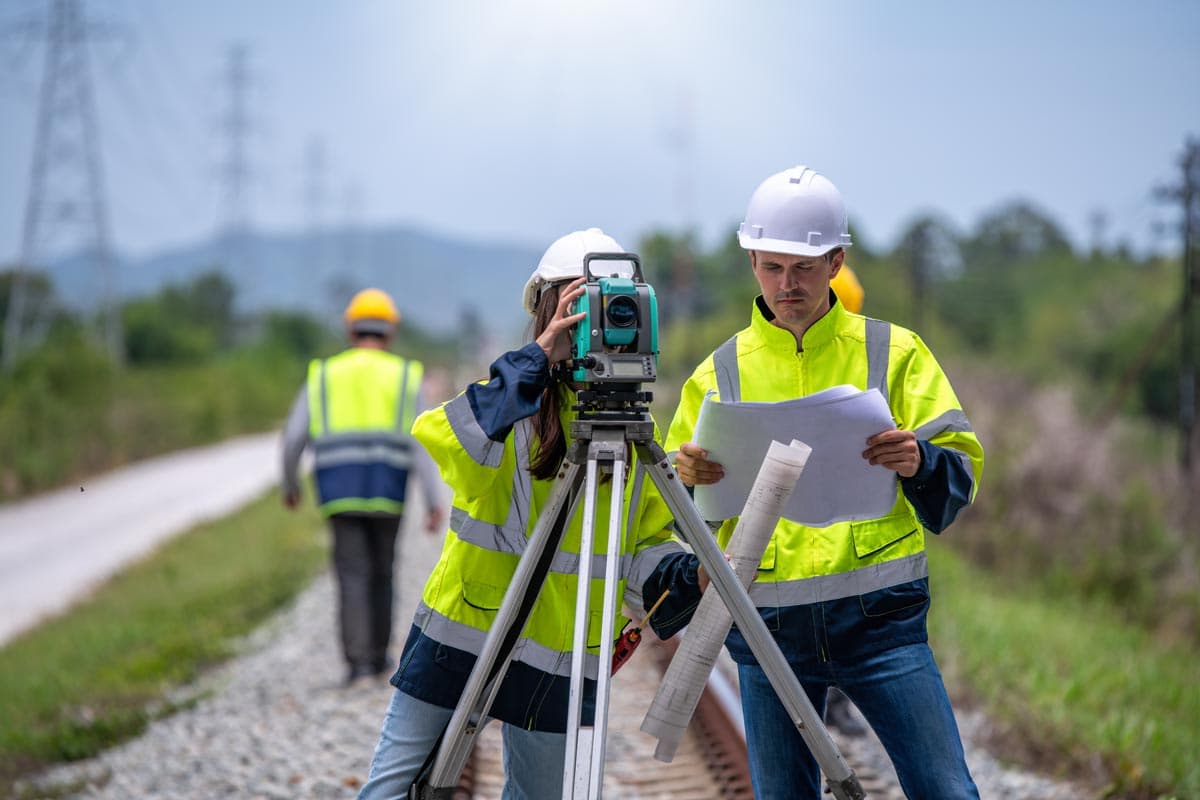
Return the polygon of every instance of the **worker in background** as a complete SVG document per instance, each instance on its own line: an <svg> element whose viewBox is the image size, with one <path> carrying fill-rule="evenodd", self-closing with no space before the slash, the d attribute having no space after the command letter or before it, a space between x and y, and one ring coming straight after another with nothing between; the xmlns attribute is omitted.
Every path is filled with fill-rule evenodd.
<svg viewBox="0 0 1200 800"><path fill-rule="evenodd" d="M865 291L857 277L848 264L843 263L837 274L830 280L830 287L834 292L838 300L847 311L856 314L861 312L865 296Z"/></svg>
<svg viewBox="0 0 1200 800"><path fill-rule="evenodd" d="M951 705L927 638L926 615L930 600L924 537L944 530L974 497L983 465L983 450L945 374L921 339L908 329L851 313L831 290L851 243L841 194L827 178L802 166L769 176L754 192L738 235L761 291L751 311L751 323L704 360L686 382L666 442L685 485L711 484L722 480L723 471L692 438L705 394L716 390L721 401L785 401L844 384L881 391L898 426L862 441L862 458L897 474L895 505L881 518L813 528L782 519L771 541L772 561L762 563L749 594L818 712L824 712L828 687L837 686L855 703L888 751L906 796L914 798L977 798ZM753 785L757 797L821 798L819 767L739 630L733 629L725 643L738 668ZM725 520L716 535L724 547L737 520ZM651 595L658 587L650 580L643 592Z"/></svg>
<svg viewBox="0 0 1200 800"><path fill-rule="evenodd" d="M437 532L444 513L437 492L436 473L428 456L410 435L413 421L426 408L422 388L423 366L419 361L402 358L388 351L401 318L389 294L374 288L357 292L344 312L345 328L352 347L333 357L312 361L284 428L282 449L283 501L288 509L297 509L301 495L298 473L302 450L311 445L317 502L332 531L332 559L338 588L338 616L342 649L347 666L346 683L353 686L387 674L392 623L394 561L396 542L408 495L410 472L415 470L425 496L426 531Z"/></svg>
<svg viewBox="0 0 1200 800"><path fill-rule="evenodd" d="M392 685L396 686L360 800L409 797L409 790L449 722L542 510L546 507L572 441L570 423L577 415L577 388L561 365L571 354L570 329L587 315L571 310L584 291L583 264L587 253L624 253L624 248L597 228L567 234L550 245L524 287L523 305L532 318L530 342L491 363L490 380L471 384L459 396L419 416L412 433L427 448L454 493L453 514L440 559L427 582ZM555 800L561 797L570 681L583 508L579 502L563 534L548 574L513 651L513 660L490 705L489 716L502 722L505 780L503 797ZM644 486L639 499L628 484L621 512L630 527L616 588L629 608L645 610L661 596L643 596L643 585L651 571L672 592L650 623L661 637L660 621L667 621L671 632L685 624L699 599L699 573L693 559L672 538L673 515L654 486ZM591 620L600 620L604 578L593 577ZM592 726L595 683L584 686L583 725ZM596 485L595 508L610 508L611 480ZM600 669L595 652L586 655L588 673ZM604 550L604 536L597 535L596 548ZM675 599L686 594L693 599L681 605ZM637 469L635 453L627 470Z"/></svg>

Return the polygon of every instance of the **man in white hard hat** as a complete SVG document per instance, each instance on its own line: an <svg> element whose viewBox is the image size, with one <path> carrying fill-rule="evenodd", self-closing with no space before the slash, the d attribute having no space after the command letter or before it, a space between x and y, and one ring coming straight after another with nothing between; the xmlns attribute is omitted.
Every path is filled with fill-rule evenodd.
<svg viewBox="0 0 1200 800"><path fill-rule="evenodd" d="M785 519L780 522L749 591L753 601L819 713L825 708L827 688L836 686L855 702L890 754L905 793L909 798L977 798L947 694L927 640L928 574L924 547L926 531L940 533L973 498L983 465L983 451L946 376L920 338L911 331L849 311L830 288L851 244L842 197L829 179L802 165L768 177L753 194L738 236L762 293L754 300L751 323L704 360L687 381L665 443L686 486L721 481L724 471L692 439L704 395L715 390L721 401L785 401L843 384L881 391L897 425L862 442L862 458L896 475L896 500L891 512L878 519L809 527ZM725 642L737 665L756 797L820 798L819 768L740 632L734 629ZM737 520L725 520L716 536L725 546Z"/></svg>

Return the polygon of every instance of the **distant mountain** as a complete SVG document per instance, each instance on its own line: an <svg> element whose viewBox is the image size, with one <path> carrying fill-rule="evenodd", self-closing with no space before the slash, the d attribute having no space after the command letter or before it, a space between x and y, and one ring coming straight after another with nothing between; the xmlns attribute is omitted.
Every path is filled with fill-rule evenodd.
<svg viewBox="0 0 1200 800"><path fill-rule="evenodd" d="M341 229L318 235L249 233L231 240L215 239L164 251L142 259L117 258L116 282L121 298L149 295L168 283L181 284L215 268L225 273L237 287L236 304L240 313L276 309L306 310L335 323L350 296L360 288L375 286L391 293L404 316L428 331L452 331L465 313L472 312L500 340L516 341L528 319L520 305L521 287L540 257L542 249L509 243L470 242L399 225L379 228ZM68 305L85 310L94 308L103 294L96 264L81 255L57 261L50 270L57 292Z"/></svg>

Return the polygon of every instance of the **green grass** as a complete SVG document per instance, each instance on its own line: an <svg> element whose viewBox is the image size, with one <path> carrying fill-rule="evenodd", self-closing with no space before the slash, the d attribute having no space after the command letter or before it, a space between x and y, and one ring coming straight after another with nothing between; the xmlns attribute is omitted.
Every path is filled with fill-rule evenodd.
<svg viewBox="0 0 1200 800"><path fill-rule="evenodd" d="M196 678L206 668L230 656L238 637L252 630L311 581L325 563L327 548L320 518L310 507L294 515L283 510L274 490L236 515L197 528L167 543L156 552L117 575L86 601L0 649L0 796L14 777L48 764L85 758L139 733L150 719L173 710L167 692Z"/></svg>
<svg viewBox="0 0 1200 800"><path fill-rule="evenodd" d="M283 419L304 378L304 363L252 352L236 352L202 364L132 367L118 370L86 352L71 351L29 361L11 380L0 380L0 472L0 501L17 498L65 484L74 479L147 457L245 434L275 429Z"/></svg>
<svg viewBox="0 0 1200 800"><path fill-rule="evenodd" d="M1120 622L1118 613L1102 604L1022 590L996 581L935 542L930 551L934 606L929 627L949 684L982 702L991 717L1021 736L1025 752L1041 751L1043 769L1055 764L1066 774L1084 772L1094 753L1101 756L1111 783L1103 790L1112 796L1200 798L1200 649L1192 645L1163 643L1144 631Z"/></svg>

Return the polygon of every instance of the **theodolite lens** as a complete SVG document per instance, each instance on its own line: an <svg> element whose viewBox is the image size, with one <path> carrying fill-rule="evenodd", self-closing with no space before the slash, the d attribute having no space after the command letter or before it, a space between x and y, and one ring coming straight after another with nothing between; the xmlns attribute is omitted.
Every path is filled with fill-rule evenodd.
<svg viewBox="0 0 1200 800"><path fill-rule="evenodd" d="M616 327L626 328L636 325L638 317L638 309L636 301L628 295L619 295L609 299L605 308L605 316L611 324Z"/></svg>

